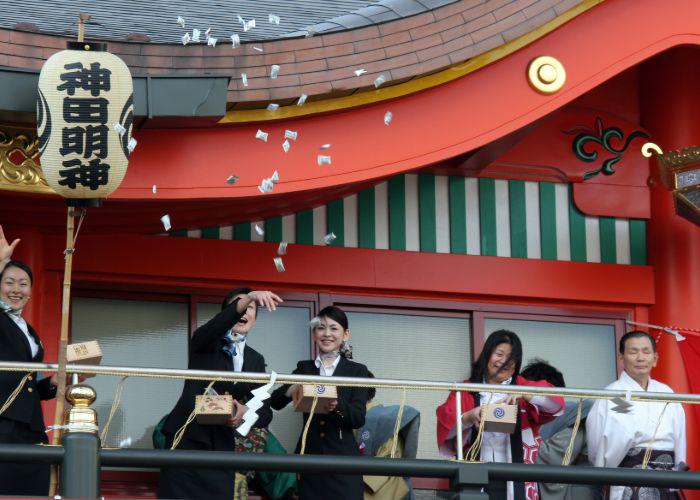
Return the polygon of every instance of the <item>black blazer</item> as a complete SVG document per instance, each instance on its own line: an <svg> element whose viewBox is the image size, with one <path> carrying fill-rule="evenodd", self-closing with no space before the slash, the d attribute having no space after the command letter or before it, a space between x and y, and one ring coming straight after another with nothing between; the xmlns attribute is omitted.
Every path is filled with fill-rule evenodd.
<svg viewBox="0 0 700 500"><path fill-rule="evenodd" d="M28 424L33 431L44 433L45 427L40 401L46 399L54 398L56 394L56 386L51 386L49 377L37 382L37 374L33 372L15 400L0 417ZM44 354L44 350L36 331L28 324L28 331L39 347L36 356L32 357L30 345L25 335L13 320L5 313L0 313L0 360L4 361L25 362L42 362ZM26 373L0 371L0 401L4 402L16 388Z"/></svg>
<svg viewBox="0 0 700 500"><path fill-rule="evenodd" d="M236 301L194 332L190 342L189 369L225 371L233 371L233 363L230 355L222 350L226 343L224 338L228 332L243 316L236 311ZM167 435L174 435L184 423L194 408L195 396L203 394L209 382L203 381L187 380L180 398L164 424L163 433ZM210 444L211 439L228 443L233 446L235 429L227 426L201 426L194 420L188 427L182 440L192 440ZM216 382L213 387L219 395L229 394L239 401L244 402L250 399L250 392L263 384L246 383ZM266 364L263 356L245 343L242 372L265 372ZM273 418L268 399L257 412L259 417L254 427L267 427ZM217 437L212 438L212 427L217 428L213 434ZM208 431L202 427L209 427Z"/></svg>
<svg viewBox="0 0 700 500"><path fill-rule="evenodd" d="M368 396L368 389L356 387L338 387L338 402L336 410L325 414L315 414L310 425L306 443L305 453L316 454L349 455L359 455L359 449L352 430L362 427L365 423L366 407ZM369 377L369 372L365 365L341 358L333 374L334 377ZM285 395L290 385L284 385L273 392L270 399L272 408L279 411L293 400ZM316 375L320 373L313 360L300 361L292 374ZM301 435L297 445L296 453L300 453L301 441ZM304 425L310 414L304 413ZM328 384L333 384L331 379Z"/></svg>

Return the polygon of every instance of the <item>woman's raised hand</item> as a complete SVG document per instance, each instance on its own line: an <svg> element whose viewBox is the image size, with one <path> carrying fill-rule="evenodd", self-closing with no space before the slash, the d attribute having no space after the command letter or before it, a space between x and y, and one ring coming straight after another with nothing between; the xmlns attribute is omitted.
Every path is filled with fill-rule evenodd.
<svg viewBox="0 0 700 500"><path fill-rule="evenodd" d="M274 293L270 291L253 291L247 294L250 300L256 302L259 306L266 307L270 311L276 310L277 305L283 302L283 301L279 296Z"/></svg>
<svg viewBox="0 0 700 500"><path fill-rule="evenodd" d="M21 240L15 239L10 245L5 237L2 226L0 226L0 261L11 258L14 250Z"/></svg>

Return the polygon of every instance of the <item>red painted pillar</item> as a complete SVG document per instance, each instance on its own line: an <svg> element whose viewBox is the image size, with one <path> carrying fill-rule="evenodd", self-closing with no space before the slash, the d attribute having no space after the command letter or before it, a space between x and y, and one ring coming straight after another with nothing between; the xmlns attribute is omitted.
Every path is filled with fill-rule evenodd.
<svg viewBox="0 0 700 500"><path fill-rule="evenodd" d="M653 324L700 328L700 235L700 228L681 217L675 215L672 195L659 181L657 163L654 159L651 163L651 177L654 184L651 191L651 220L648 227L648 251L650 264L654 267L656 302L650 310L649 322ZM642 73L641 113L643 126L651 132L653 141L665 151L683 148L692 145L700 145L700 65L700 48L683 47L670 50L645 63ZM653 376L667 383L679 392L690 392L682 358L676 340L671 335L664 335L659 345L660 362ZM695 471L700 469L700 434L696 427L698 413L686 407L688 438L688 461Z"/></svg>

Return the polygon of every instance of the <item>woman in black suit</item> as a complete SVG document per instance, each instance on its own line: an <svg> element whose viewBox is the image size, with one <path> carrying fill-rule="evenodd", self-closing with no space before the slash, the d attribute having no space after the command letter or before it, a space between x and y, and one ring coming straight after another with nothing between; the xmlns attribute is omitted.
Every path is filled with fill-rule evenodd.
<svg viewBox="0 0 700 500"><path fill-rule="evenodd" d="M22 262L9 259L19 240L8 245L0 226L0 360L19 362L42 362L44 353L43 347L36 332L22 317L22 311L31 297L33 276L30 268ZM0 444L35 444L48 443L40 400L55 398L56 393L55 377L38 380L36 373L32 373L14 401L0 416ZM46 496L48 491L50 470L48 465L30 463L26 464L14 464L2 463L0 467L0 495L27 496ZM20 372L0 372L0 406L4 403L20 383L25 374Z"/></svg>
<svg viewBox="0 0 700 500"><path fill-rule="evenodd" d="M356 387L337 387L338 397L327 406L328 412L314 414L308 431L305 452L309 454L359 456L360 454L353 432L364 425L368 395L368 389ZM349 338L348 321L344 311L332 305L321 310L313 329L313 337L317 347L318 355L315 360L299 361L293 374L351 377L370 377L366 366L349 360L339 353ZM302 500L328 499L341 500L362 500L364 491L362 475L318 474L306 474L300 475L299 492ZM275 390L270 401L273 409L280 410L292 401L293 386L285 385ZM295 452L300 453L301 437ZM304 413L304 424L308 419L310 414Z"/></svg>

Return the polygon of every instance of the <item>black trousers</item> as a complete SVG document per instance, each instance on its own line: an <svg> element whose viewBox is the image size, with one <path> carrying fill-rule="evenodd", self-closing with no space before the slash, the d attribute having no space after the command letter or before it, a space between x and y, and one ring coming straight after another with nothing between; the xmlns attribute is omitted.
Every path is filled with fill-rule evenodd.
<svg viewBox="0 0 700 500"><path fill-rule="evenodd" d="M226 500L232 500L234 495L235 471L227 469L186 468L170 468L161 468L157 496L161 499ZM214 451L234 451L234 443L223 443L214 437L215 426L209 426L208 430L212 435L209 443L188 440L185 436L176 449ZM166 435L166 450L171 448L173 441L173 435Z"/></svg>
<svg viewBox="0 0 700 500"><path fill-rule="evenodd" d="M50 465L30 463L25 464L3 463L0 466L0 496L30 496L39 497L48 495L50 476ZM31 444L48 443L46 433L32 431L27 424L6 419L0 417L0 444Z"/></svg>

